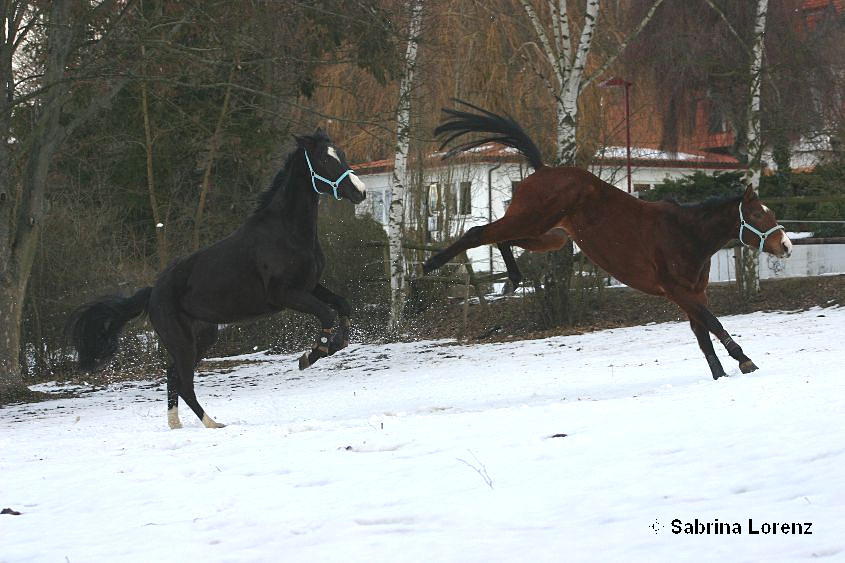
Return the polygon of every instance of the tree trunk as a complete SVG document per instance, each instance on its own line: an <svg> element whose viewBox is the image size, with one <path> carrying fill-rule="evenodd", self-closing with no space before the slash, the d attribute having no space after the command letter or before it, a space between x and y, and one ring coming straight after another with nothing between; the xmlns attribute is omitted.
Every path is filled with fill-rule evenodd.
<svg viewBox="0 0 845 563"><path fill-rule="evenodd" d="M67 132L60 124L62 88L54 87L46 90L32 128L30 141L26 149L26 161L21 167L21 174L13 191L8 183L15 170L8 144L12 107L10 101L15 93L11 75L2 77L6 98L2 110L2 132L4 147L2 151L4 185L0 185L0 310L2 317L0 324L0 402L27 394L28 390L24 384L20 367L21 333L21 322L27 285L34 260L45 213L45 196L49 166L60 143L66 138ZM74 35L70 18L71 7L68 2L56 2L51 6L44 84L57 84L63 78L66 61L72 49ZM4 73L11 72L11 68L4 68Z"/></svg>
<svg viewBox="0 0 845 563"><path fill-rule="evenodd" d="M211 175L213 164L220 146L223 127L230 103L232 86L237 65L234 62L231 67L225 92L219 116L213 133L209 141L207 156L207 160L205 166L193 228L192 247L194 251L198 250L200 246L200 238L199 233L202 222L206 201L210 188Z"/></svg>
<svg viewBox="0 0 845 563"><path fill-rule="evenodd" d="M761 93L762 71L768 0L758 0L757 5L753 40L752 57L749 68L750 88L750 97L745 145L747 156L747 166L743 179L744 184L758 191L761 173L761 158L762 148L760 115L761 111ZM760 291L759 272L759 253L755 248L743 247L741 251L741 271L737 273L740 293L743 299L747 300L757 295Z"/></svg>
<svg viewBox="0 0 845 563"><path fill-rule="evenodd" d="M167 249L166 226L161 219L160 211L156 196L154 176L153 149L153 141L148 102L148 89L146 80L141 80L141 100L144 130L144 143L146 159L146 171L148 194L155 229L157 245L157 253L159 261L159 269L164 269L168 262ZM145 55L145 50L142 45L141 50L142 60Z"/></svg>
<svg viewBox="0 0 845 563"><path fill-rule="evenodd" d="M408 177L407 166L410 141L410 118L411 92L415 76L418 45L422 21L423 0L410 0L410 21L408 41L404 61L404 72L399 84L399 97L397 107L397 136L388 224L388 241L390 257L391 304L390 331L398 331L401 324L405 290L405 269L402 245L404 219L405 197Z"/></svg>

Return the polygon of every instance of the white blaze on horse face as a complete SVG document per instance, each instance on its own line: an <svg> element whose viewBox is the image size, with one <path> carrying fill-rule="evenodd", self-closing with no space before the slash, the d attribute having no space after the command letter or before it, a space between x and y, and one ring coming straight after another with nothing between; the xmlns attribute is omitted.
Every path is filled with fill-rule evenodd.
<svg viewBox="0 0 845 563"><path fill-rule="evenodd" d="M785 232L781 231L782 237L782 245L785 251L783 257L789 257L791 254L793 245L792 245L791 241Z"/></svg>
<svg viewBox="0 0 845 563"><path fill-rule="evenodd" d="M366 187L364 182L357 177L354 173L350 173L349 176L350 180L359 192L366 196Z"/></svg>
<svg viewBox="0 0 845 563"><path fill-rule="evenodd" d="M339 163L341 163L341 161L334 147L330 146L327 150L327 153Z"/></svg>

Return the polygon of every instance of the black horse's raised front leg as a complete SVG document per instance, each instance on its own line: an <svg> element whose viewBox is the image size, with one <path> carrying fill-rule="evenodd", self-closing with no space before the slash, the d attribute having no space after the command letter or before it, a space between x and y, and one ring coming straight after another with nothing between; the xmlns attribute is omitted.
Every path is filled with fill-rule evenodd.
<svg viewBox="0 0 845 563"><path fill-rule="evenodd" d="M318 360L329 355L329 343L338 316L336 312L313 294L308 292L297 290L286 290L280 301L280 305L300 312L312 315L318 318L321 325L321 329L317 336L317 340L309 353L304 354L299 360L299 369L304 369L312 365Z"/></svg>
<svg viewBox="0 0 845 563"><path fill-rule="evenodd" d="M338 329L330 339L329 344L328 354L331 355L349 345L351 334L350 321L351 311L351 307L348 301L343 297L330 290L321 284L317 284L312 293L317 298L331 307L339 314L339 325Z"/></svg>

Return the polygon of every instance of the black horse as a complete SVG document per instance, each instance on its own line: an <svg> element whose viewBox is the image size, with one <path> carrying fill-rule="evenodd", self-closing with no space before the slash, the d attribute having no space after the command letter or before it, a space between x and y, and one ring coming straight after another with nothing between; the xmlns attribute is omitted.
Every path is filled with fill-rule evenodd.
<svg viewBox="0 0 845 563"><path fill-rule="evenodd" d="M275 313L286 308L317 316L322 329L312 350L299 359L300 370L348 345L350 306L348 302L319 283L326 262L316 234L319 195L331 194L337 199L346 198L356 205L366 198L365 185L351 171L344 155L320 128L313 135L296 137L297 145L267 190L261 194L257 208L244 224L226 238L187 257L175 261L162 272L153 286L142 289L129 298L105 297L82 306L74 312L68 324L69 335L78 353L80 369L97 369L116 353L119 330L131 319L146 311L173 363L167 369L168 422L171 428L181 428L177 407L180 395L206 427L221 427L200 406L194 390L194 372L196 365L217 339L218 325Z"/></svg>

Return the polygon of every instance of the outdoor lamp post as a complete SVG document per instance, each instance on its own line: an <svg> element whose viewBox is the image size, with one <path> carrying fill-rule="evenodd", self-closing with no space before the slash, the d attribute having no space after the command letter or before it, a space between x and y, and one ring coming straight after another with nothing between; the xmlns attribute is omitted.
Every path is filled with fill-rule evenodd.
<svg viewBox="0 0 845 563"><path fill-rule="evenodd" d="M625 112L626 134L626 149L627 171L627 190L629 194L632 193L631 160L631 144L630 121L629 89L633 83L618 77L613 77L601 83L598 86L605 87L623 86L625 95Z"/></svg>

